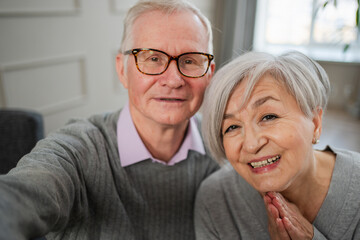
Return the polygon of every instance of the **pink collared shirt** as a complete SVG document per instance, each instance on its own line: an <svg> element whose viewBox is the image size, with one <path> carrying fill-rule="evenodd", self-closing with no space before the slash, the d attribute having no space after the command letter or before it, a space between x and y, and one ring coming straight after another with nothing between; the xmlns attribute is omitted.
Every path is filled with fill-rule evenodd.
<svg viewBox="0 0 360 240"><path fill-rule="evenodd" d="M140 162L147 159L151 159L155 162L159 162L163 164L171 166L177 163L186 159L189 150L193 150L198 152L202 154L205 154L204 146L198 129L196 124L196 120L193 116L189 122L189 126L184 140L178 152L173 156L169 162L165 162L154 158L145 146L140 137L138 133L132 120L128 104L127 103L120 113L119 118L117 124L117 133L118 147L120 159L121 166L124 167Z"/></svg>

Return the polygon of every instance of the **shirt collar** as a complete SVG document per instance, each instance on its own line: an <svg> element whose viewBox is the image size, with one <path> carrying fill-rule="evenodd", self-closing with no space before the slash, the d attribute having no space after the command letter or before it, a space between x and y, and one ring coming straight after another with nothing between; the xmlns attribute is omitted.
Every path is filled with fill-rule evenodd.
<svg viewBox="0 0 360 240"><path fill-rule="evenodd" d="M159 162L166 165L170 166L175 164L186 159L189 150L193 150L198 152L202 154L205 154L204 146L196 123L196 119L192 117L189 122L189 126L184 140L179 150L171 159L168 163L157 159L153 158L151 154L145 146L140 137L136 129L131 116L129 108L129 104L126 104L120 113L119 118L117 124L117 132L118 148L120 159L121 166L124 167L143 161L147 159L151 159L155 162Z"/></svg>

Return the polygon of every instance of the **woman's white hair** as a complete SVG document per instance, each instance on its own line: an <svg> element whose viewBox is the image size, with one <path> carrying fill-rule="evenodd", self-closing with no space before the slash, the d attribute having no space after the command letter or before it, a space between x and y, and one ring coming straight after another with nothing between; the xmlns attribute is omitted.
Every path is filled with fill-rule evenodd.
<svg viewBox="0 0 360 240"><path fill-rule="evenodd" d="M238 57L226 65L216 72L206 92L203 107L203 116L202 129L205 143L208 149L215 159L222 163L226 158L222 140L221 127L225 110L229 97L242 80L246 78L249 79L241 104L245 104L249 98L255 85L265 74L269 74L282 84L295 99L298 105L302 111L307 117L312 118L314 111L321 109L325 111L330 91L330 85L328 77L325 71L319 64L300 52L293 51L284 54L277 57L266 53L250 52Z"/></svg>
<svg viewBox="0 0 360 240"><path fill-rule="evenodd" d="M129 9L126 16L124 20L124 24L123 35L121 44L119 52L123 53L133 47L132 44L133 33L132 31L133 25L136 19L143 14L152 11L158 10L170 15L175 12L188 11L193 12L202 22L207 33L208 39L208 49L209 53L213 53L212 31L210 22L207 17L202 14L198 8L191 3L185 0L139 0L133 7Z"/></svg>

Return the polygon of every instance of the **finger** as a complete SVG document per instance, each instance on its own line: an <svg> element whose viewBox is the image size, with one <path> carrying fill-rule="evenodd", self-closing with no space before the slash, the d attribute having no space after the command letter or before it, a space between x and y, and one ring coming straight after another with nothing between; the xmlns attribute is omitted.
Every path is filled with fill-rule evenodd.
<svg viewBox="0 0 360 240"><path fill-rule="evenodd" d="M266 209L269 217L275 218L275 219L279 217L279 213L275 206L273 205L270 197L265 195L264 194L264 198L263 196L265 207Z"/></svg>
<svg viewBox="0 0 360 240"><path fill-rule="evenodd" d="M275 192L271 192L268 196L273 199L271 205L276 208L280 217L283 221L283 225L286 231L291 238L292 239L311 239L314 233L312 224L304 217L296 205L288 201L279 193Z"/></svg>
<svg viewBox="0 0 360 240"><path fill-rule="evenodd" d="M273 199L274 195L270 193L271 194L267 194L263 197L264 199L268 217L268 230L271 237L271 239L284 239L286 240L291 239L290 238L284 226L280 217L278 209L274 206L272 202L272 197Z"/></svg>
<svg viewBox="0 0 360 240"><path fill-rule="evenodd" d="M279 219L278 211L277 210L274 206L269 205L266 207L268 218L268 223L269 231L272 230L270 231L276 232L276 223L277 219Z"/></svg>
<svg viewBox="0 0 360 240"><path fill-rule="evenodd" d="M273 193L272 198L272 203L278 210L281 217L282 218L286 217L284 216L288 216L292 214L293 214L290 208L291 203L286 200L280 193Z"/></svg>
<svg viewBox="0 0 360 240"><path fill-rule="evenodd" d="M267 196L272 199L276 197L276 192L267 192L266 195Z"/></svg>
<svg viewBox="0 0 360 240"><path fill-rule="evenodd" d="M277 209L272 205L271 205L267 208L268 218L268 230L271 237L271 239L275 240L276 239L281 239L280 236L285 234L286 231L282 223L281 224L281 220L279 217ZM280 227L277 226L280 224L280 226ZM281 229L283 230L278 230ZM279 224L279 220L280 222Z"/></svg>
<svg viewBox="0 0 360 240"><path fill-rule="evenodd" d="M268 192L267 195L272 200L272 204L277 208L278 208L280 215L282 218L288 214L290 213L289 210L290 201L289 203L280 193L276 192Z"/></svg>
<svg viewBox="0 0 360 240"><path fill-rule="evenodd" d="M277 219L273 219L269 221L268 227L268 231L272 240L279 239L281 238L279 238L278 225L277 227L278 223L276 223L280 220L281 222L281 219L279 218L275 218Z"/></svg>
<svg viewBox="0 0 360 240"><path fill-rule="evenodd" d="M285 226L282 219L278 218L276 221L277 232L281 240L286 240L291 239L291 237L287 231L286 227Z"/></svg>
<svg viewBox="0 0 360 240"><path fill-rule="evenodd" d="M281 193L275 192L270 192L268 196L269 196L275 204L275 202L282 205L285 204L289 203L283 196Z"/></svg>
<svg viewBox="0 0 360 240"><path fill-rule="evenodd" d="M275 196L276 192L270 191L265 193L267 194L266 195L272 198Z"/></svg>
<svg viewBox="0 0 360 240"><path fill-rule="evenodd" d="M271 198L267 195L264 195L263 198L265 205L270 204L272 202Z"/></svg>
<svg viewBox="0 0 360 240"><path fill-rule="evenodd" d="M291 237L294 238L296 235L297 237L297 232L298 232L296 228L290 220L289 218L285 217L283 219L283 223L284 227L288 232Z"/></svg>
<svg viewBox="0 0 360 240"><path fill-rule="evenodd" d="M286 217L282 219L283 223L284 226L290 237L295 240L298 239L312 239L314 234L313 226L311 225L306 225L308 226L303 225L299 226L295 226L290 220L290 219Z"/></svg>
<svg viewBox="0 0 360 240"><path fill-rule="evenodd" d="M274 205L270 204L269 204L267 208L269 215L275 219L280 218L279 212L278 210Z"/></svg>

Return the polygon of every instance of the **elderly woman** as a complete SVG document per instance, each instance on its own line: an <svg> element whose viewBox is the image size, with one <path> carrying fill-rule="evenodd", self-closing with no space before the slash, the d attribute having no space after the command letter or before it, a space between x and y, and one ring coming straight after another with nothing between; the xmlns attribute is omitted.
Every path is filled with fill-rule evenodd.
<svg viewBox="0 0 360 240"><path fill-rule="evenodd" d="M327 75L320 65L299 52L291 52L277 57L263 53L247 53L229 63L216 73L207 92L204 105L203 128L205 141L210 151L217 160L222 161L226 159L230 162L202 183L196 199L195 218L197 239L360 239L360 153L329 147L321 151L313 149L313 144L317 144L322 128L322 119L327 103L330 87Z"/></svg>

